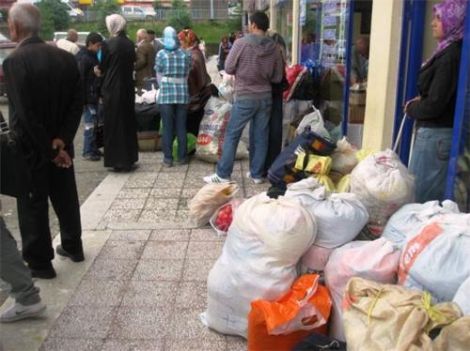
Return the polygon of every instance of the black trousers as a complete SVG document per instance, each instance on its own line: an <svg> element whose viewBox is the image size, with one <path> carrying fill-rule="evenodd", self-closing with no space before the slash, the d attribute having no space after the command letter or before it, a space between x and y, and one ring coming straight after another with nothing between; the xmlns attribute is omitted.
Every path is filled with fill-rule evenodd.
<svg viewBox="0 0 470 351"><path fill-rule="evenodd" d="M269 124L269 139L268 150L266 159L265 164L265 172L266 174L272 164L280 153L282 148L283 120L283 100L282 91L273 91L273 99L272 103L271 116Z"/></svg>
<svg viewBox="0 0 470 351"><path fill-rule="evenodd" d="M42 269L50 267L54 254L49 224L48 199L50 199L55 212L58 218L60 227L61 243L64 249L71 253L77 253L82 250L80 210L73 165L68 169L56 167L52 162L37 169L32 171L33 187L31 196L25 196L17 199L18 216L23 248L22 252L23 258L31 268Z"/></svg>

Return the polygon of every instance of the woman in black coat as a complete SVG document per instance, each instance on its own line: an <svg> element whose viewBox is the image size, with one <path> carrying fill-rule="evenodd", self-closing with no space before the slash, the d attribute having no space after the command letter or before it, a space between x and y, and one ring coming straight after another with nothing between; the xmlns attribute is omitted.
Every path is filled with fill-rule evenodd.
<svg viewBox="0 0 470 351"><path fill-rule="evenodd" d="M134 43L128 39L125 32L126 22L122 16L115 14L106 17L106 24L111 36L104 48L102 70L104 75L101 92L103 97L104 121L104 167L112 167L116 171L132 171L134 163L138 160L137 125L135 115L135 98L133 77L134 63L136 59Z"/></svg>
<svg viewBox="0 0 470 351"><path fill-rule="evenodd" d="M438 45L432 56L423 65L419 73L418 84L419 96L407 102L405 112L408 116L416 121L417 131L409 168L416 178L416 201L421 203L432 200L444 200L445 185L451 148L456 96L461 53L464 20L466 11L467 0L446 0L434 6L434 15L431 26L434 38L438 40Z"/></svg>

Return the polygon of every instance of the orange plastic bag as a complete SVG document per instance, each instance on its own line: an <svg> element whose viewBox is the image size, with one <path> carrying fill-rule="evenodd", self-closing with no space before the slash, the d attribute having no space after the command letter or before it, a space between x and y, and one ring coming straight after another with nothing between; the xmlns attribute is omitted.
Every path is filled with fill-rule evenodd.
<svg viewBox="0 0 470 351"><path fill-rule="evenodd" d="M289 292L275 302L263 300L256 300L251 303L251 310L248 317L248 351L290 351L299 342L307 336L314 332L321 333L326 333L326 326L330 313L332 302L327 288L318 284L319 275L315 274L302 275L295 281Z"/></svg>

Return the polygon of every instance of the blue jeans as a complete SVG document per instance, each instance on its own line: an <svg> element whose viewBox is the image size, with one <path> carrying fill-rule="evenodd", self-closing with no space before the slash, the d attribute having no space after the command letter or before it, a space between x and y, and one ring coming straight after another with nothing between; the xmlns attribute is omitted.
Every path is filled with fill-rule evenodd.
<svg viewBox="0 0 470 351"><path fill-rule="evenodd" d="M222 155L217 165L217 176L224 178L230 178L232 172L237 149L243 130L249 121L251 122L250 129L250 173L253 178L261 178L264 173L264 166L268 148L269 126L272 102L272 97L264 99L240 100L235 101L232 108L231 117L227 126L223 147Z"/></svg>
<svg viewBox="0 0 470 351"><path fill-rule="evenodd" d="M96 144L94 138L94 128L97 118L97 106L93 104L86 104L83 111L84 127L84 134L83 151L83 155L93 155L97 154L97 149Z"/></svg>
<svg viewBox="0 0 470 351"><path fill-rule="evenodd" d="M176 135L178 143L178 161L185 161L187 158L187 136L186 132L187 110L187 104L159 104L161 117L162 117L163 129L162 150L164 154L164 163L171 163L173 160L172 152L173 146L173 141Z"/></svg>
<svg viewBox="0 0 470 351"><path fill-rule="evenodd" d="M432 200L444 201L444 194L448 168L448 164L452 142L452 128L418 128L409 167L410 172L416 177L416 197L415 201L421 203Z"/></svg>

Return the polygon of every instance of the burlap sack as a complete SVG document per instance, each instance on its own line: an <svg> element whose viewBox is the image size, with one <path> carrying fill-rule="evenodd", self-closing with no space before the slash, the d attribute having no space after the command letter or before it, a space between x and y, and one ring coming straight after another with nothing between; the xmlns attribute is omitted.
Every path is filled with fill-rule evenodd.
<svg viewBox="0 0 470 351"><path fill-rule="evenodd" d="M455 303L442 303L431 306L431 294L408 290L400 286L381 284L359 278L352 278L346 288L343 304L343 317L348 351L360 350L365 351L391 350L396 351L434 351L433 342L427 334L434 328L450 324L461 316L460 310Z"/></svg>
<svg viewBox="0 0 470 351"><path fill-rule="evenodd" d="M466 316L461 318L449 325L443 328L439 335L433 342L434 351L466 351L470 350L470 316Z"/></svg>

